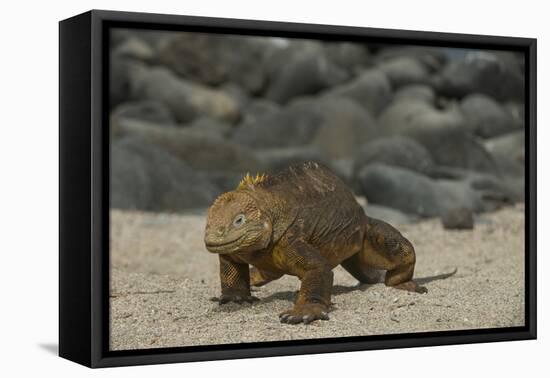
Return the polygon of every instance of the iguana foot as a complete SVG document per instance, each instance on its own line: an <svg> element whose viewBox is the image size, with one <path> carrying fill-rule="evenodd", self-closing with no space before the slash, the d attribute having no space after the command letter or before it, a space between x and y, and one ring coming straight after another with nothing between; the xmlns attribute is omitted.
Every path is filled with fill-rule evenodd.
<svg viewBox="0 0 550 378"><path fill-rule="evenodd" d="M253 303L254 302L259 301L259 298L249 295L230 295L224 294L219 297L212 297L210 300L218 302L221 306L221 304L225 304L231 302L240 304L245 302L249 303Z"/></svg>
<svg viewBox="0 0 550 378"><path fill-rule="evenodd" d="M423 294L428 292L427 288L423 286L418 285L415 281L411 280L406 282L405 282L392 286L393 287L397 289L409 291Z"/></svg>
<svg viewBox="0 0 550 378"><path fill-rule="evenodd" d="M281 323L297 324L302 322L306 324L310 323L315 320L329 320L328 311L327 306L319 303L305 303L307 304L297 305L292 309L283 312L279 315Z"/></svg>

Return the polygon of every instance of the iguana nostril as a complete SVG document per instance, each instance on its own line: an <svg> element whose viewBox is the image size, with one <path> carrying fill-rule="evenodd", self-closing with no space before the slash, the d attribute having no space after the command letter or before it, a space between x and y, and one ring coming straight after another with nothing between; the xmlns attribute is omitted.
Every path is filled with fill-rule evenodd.
<svg viewBox="0 0 550 378"><path fill-rule="evenodd" d="M220 227L216 230L216 234L219 236L222 236L223 235L225 230L224 231L224 227Z"/></svg>

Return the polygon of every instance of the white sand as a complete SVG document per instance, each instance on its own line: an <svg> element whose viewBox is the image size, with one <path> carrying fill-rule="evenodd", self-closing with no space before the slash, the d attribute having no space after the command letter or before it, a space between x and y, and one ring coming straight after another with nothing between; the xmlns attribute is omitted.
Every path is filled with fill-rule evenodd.
<svg viewBox="0 0 550 378"><path fill-rule="evenodd" d="M290 307L300 283L297 278L286 276L253 292L261 301L252 305L231 304L220 306L209 299L220 294L217 257L207 252L202 242L205 219L203 215L174 215L116 211L111 212L112 231L111 237L112 271L111 294L111 348L116 350L214 344L432 331L519 326L524 325L524 207L520 205L479 217L473 231L445 231L437 219L396 227L412 241L417 252L416 279L430 291L422 295L388 288L382 284L358 286L356 280L339 267L335 271L333 298L334 305L329 321L316 321L309 325L288 325L279 323L278 313ZM445 280L429 280L432 276L451 271L456 267L457 274Z"/></svg>

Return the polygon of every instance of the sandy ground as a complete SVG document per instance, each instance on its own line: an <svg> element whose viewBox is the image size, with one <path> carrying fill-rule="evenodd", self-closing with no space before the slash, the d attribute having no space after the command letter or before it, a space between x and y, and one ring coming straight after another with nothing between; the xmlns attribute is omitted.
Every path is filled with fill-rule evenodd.
<svg viewBox="0 0 550 378"><path fill-rule="evenodd" d="M116 350L280 340L499 327L520 326L524 324L524 207L519 205L477 218L474 231L445 231L438 220L397 226L414 244L417 252L416 279L430 290L427 294L410 293L386 287L382 284L358 285L356 280L339 267L335 269L333 296L334 307L330 313L330 321L316 321L309 325L288 325L279 323L278 313L290 307L299 285L298 278L286 276L253 292L261 301L251 305L232 304L221 306L209 299L220 294L217 257L207 252L202 242L205 219L203 215L175 215L112 211L111 254L112 258L111 291L111 349ZM451 271L456 267L458 272L448 279L433 279L440 274Z"/></svg>

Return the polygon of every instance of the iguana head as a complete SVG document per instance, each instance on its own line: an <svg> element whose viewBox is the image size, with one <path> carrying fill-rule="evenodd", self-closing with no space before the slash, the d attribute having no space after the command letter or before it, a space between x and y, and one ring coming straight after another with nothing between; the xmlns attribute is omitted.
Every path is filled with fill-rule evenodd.
<svg viewBox="0 0 550 378"><path fill-rule="evenodd" d="M245 191L239 190L225 193L216 199L208 211L207 222L204 241L207 249L212 253L227 254L238 252L250 252L262 249L266 247L271 239L272 231L272 224L270 220L262 210L258 208L257 204L253 197Z"/></svg>

